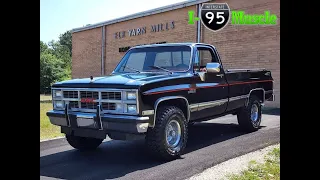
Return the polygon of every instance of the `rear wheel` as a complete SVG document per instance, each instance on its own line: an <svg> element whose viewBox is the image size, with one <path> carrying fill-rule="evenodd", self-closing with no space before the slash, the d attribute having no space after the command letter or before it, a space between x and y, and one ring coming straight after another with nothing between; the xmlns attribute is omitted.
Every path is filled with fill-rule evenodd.
<svg viewBox="0 0 320 180"><path fill-rule="evenodd" d="M92 138L86 137L82 137L70 135L66 135L66 138L69 144L73 147L79 150L84 151L94 150L95 149L102 143L103 139Z"/></svg>
<svg viewBox="0 0 320 180"><path fill-rule="evenodd" d="M159 158L165 160L171 160L175 159L180 156L185 148L187 141L188 132L187 123L186 119L183 113L179 108L172 106L164 106L159 108L157 115L155 127L149 128L147 134L146 138L146 142L149 152Z"/></svg>
<svg viewBox="0 0 320 180"><path fill-rule="evenodd" d="M239 125L245 130L250 132L258 130L260 128L261 120L261 114L262 116L261 110L261 106L260 99L256 96L252 95L254 96L250 96L249 101L247 106L242 107L237 115Z"/></svg>

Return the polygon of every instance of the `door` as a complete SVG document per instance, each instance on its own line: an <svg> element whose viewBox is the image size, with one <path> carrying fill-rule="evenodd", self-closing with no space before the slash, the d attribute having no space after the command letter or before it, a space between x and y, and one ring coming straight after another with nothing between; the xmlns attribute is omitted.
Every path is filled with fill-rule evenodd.
<svg viewBox="0 0 320 180"><path fill-rule="evenodd" d="M195 53L194 72L197 74L197 72L205 72L204 77L206 78L203 80L201 80L200 76L196 75L196 93L194 94L196 97L198 105L198 109L195 113L196 117L201 118L212 116L224 113L226 109L228 102L228 85L225 79L223 68L221 67L219 73L210 73L206 72L206 64L212 62L221 63L215 51L211 46L196 46Z"/></svg>

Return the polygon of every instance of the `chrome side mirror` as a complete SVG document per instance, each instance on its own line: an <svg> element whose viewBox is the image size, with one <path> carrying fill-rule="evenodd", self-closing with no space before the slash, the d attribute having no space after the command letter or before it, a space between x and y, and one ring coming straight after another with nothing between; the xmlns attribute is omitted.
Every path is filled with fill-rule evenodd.
<svg viewBox="0 0 320 180"><path fill-rule="evenodd" d="M207 63L206 67L206 71L209 73L219 73L220 71L220 66L222 66L218 63Z"/></svg>

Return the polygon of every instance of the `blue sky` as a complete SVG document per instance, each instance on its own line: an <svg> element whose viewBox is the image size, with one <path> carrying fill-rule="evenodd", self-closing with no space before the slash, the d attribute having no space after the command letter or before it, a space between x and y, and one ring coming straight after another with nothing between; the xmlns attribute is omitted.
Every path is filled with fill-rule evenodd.
<svg viewBox="0 0 320 180"><path fill-rule="evenodd" d="M112 19L128 15L147 10L179 2L186 1L184 0L40 0L40 39L46 43L52 40L58 40L59 35L66 31L74 28L81 27L87 24L93 24Z"/></svg>

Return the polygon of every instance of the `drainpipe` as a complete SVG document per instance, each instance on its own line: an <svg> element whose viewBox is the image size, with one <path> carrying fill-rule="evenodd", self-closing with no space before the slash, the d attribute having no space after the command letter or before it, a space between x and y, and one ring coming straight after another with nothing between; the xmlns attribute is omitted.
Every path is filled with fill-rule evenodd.
<svg viewBox="0 0 320 180"><path fill-rule="evenodd" d="M105 26L102 26L102 39L101 43L102 41L101 49L102 47L101 52L101 75L104 76L105 66L104 60L105 48Z"/></svg>
<svg viewBox="0 0 320 180"><path fill-rule="evenodd" d="M201 24L200 20L198 20L197 23L197 43L200 43L201 39ZM200 12L201 8L201 4L197 4L197 13L199 18L201 17L201 13Z"/></svg>

